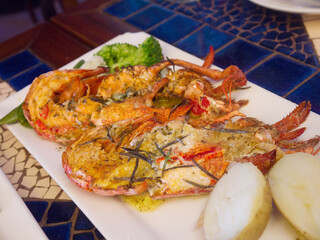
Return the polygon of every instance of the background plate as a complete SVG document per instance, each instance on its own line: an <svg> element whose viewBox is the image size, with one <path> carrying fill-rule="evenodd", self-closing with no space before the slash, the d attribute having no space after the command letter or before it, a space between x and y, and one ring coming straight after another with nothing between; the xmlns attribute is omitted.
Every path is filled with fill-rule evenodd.
<svg viewBox="0 0 320 240"><path fill-rule="evenodd" d="M302 2L300 3L296 3L300 1L296 0L296 1L293 0L248 0L258 5L275 10L292 13L304 14L302 13L311 14L320 14L320 7L308 5L302 5L305 4L303 0L299 2ZM318 0L318 4L320 4ZM317 2L317 0L314 1Z"/></svg>
<svg viewBox="0 0 320 240"><path fill-rule="evenodd" d="M61 156L64 149L58 144L42 139L31 129L25 128L17 124L7 126L10 130L21 142L77 205L108 240L144 240L157 239L174 240L178 239L191 240L204 239L202 228L196 228L198 219L206 204L207 196L193 196L168 200L156 210L152 212L138 212L115 197L105 197L96 195L79 188L68 179L64 172L61 162ZM251 83L247 83L252 87L244 91L235 92L233 96L237 99L247 99L251 102L241 110L249 116L255 117L267 123L273 123L281 119L294 109L295 104L286 100ZM261 239L267 239L296 240L296 233L274 208L269 224ZM165 57L181 59L202 65L203 60L195 57L164 42L160 41ZM0 103L0 118L23 101L28 91L28 87L11 96ZM312 112L304 125L307 129L302 138L310 138L320 133L320 116ZM126 42L137 45L141 43L149 36L145 33L128 33L120 35L107 43ZM64 68L71 68L82 59L89 59L103 46L100 46L68 64Z"/></svg>
<svg viewBox="0 0 320 240"><path fill-rule="evenodd" d="M0 239L3 240L9 239L12 240L31 239L36 240L43 240L48 239L35 219L27 207L13 187L10 182L0 168Z"/></svg>

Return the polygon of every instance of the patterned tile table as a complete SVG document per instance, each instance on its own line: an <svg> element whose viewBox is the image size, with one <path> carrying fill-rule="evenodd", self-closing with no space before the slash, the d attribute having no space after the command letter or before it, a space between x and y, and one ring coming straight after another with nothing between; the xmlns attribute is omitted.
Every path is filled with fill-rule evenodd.
<svg viewBox="0 0 320 240"><path fill-rule="evenodd" d="M285 13L263 8L245 0L201 0L189 3L174 3L170 1L152 0L120 0L112 1L92 0L85 3L72 10L61 14L53 18L52 22L91 48L99 45L121 32L114 26L114 22L118 22L120 28L129 31L145 31L183 50L202 58L206 55L211 44L215 49L215 64L223 68L232 64L238 65L246 74L249 80L291 101L298 103L304 100L310 100L312 104L312 110L320 115L320 103L319 99L320 85L320 65L319 61L320 43L320 20L319 16L304 15ZM50 239L99 239L103 238L83 214L37 162L4 126L0 126L0 166L12 183ZM37 50L23 50L0 56L0 100L5 98L29 83L37 75L60 66L47 64L45 57L39 57ZM73 60L74 56L68 58L66 62Z"/></svg>

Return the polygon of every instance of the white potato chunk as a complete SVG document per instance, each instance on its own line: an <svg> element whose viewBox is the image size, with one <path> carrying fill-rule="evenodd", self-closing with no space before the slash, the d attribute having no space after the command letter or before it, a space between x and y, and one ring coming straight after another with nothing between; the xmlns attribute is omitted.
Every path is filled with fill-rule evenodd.
<svg viewBox="0 0 320 240"><path fill-rule="evenodd" d="M95 55L93 56L92 56L90 60L87 61L79 68L84 69L94 69L100 66L106 66L106 64L104 60L101 56Z"/></svg>
<svg viewBox="0 0 320 240"><path fill-rule="evenodd" d="M320 239L320 158L314 156L306 153L295 153L286 155L275 164L268 174L268 179L274 201L277 206L287 220L303 235L308 239Z"/></svg>
<svg viewBox="0 0 320 240"><path fill-rule="evenodd" d="M246 239L254 240L259 238L262 234L267 224L270 217L272 206L272 200L270 190L265 177L258 168L251 163L236 163L218 182L213 190L210 194L204 215L204 221L203 225L206 239L211 240Z"/></svg>

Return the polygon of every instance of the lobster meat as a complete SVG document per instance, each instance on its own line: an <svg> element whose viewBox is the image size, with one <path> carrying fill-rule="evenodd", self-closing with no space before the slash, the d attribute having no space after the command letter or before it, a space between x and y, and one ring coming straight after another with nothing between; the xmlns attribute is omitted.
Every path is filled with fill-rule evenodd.
<svg viewBox="0 0 320 240"><path fill-rule="evenodd" d="M204 109L200 113L194 110L192 112L198 115L209 115L211 120L223 121L233 116L242 115L236 111L247 102L230 104L226 109L226 104L217 93L222 91L213 88L202 76L215 80L228 79L223 82L230 87L230 91L234 89L231 85L242 86L246 84L247 80L239 68L232 66L223 71L211 69L176 59L171 59L149 67L139 66L127 67L113 74L109 74L108 69L102 67L92 70L57 70L43 74L34 80L28 93L23 105L24 114L37 133L44 138L64 144L68 144L78 138L87 130L96 126L109 125L119 122L123 124L127 122L145 121L157 115L159 121L167 121L186 113L191 109ZM184 104L166 107L167 106L154 107L153 98L157 99L157 94L170 100L172 96L179 97ZM160 71L171 65L176 65L185 68L175 72L170 71L166 77L160 77ZM169 86L181 86L184 90L178 93ZM205 98L211 102L205 106L202 103ZM197 93L196 97L187 94L193 91ZM199 89L192 89L194 85L201 88ZM212 92L218 92L214 94L208 94ZM219 97L216 102L215 96ZM194 78L189 78L191 74ZM212 109L214 107L219 110Z"/></svg>
<svg viewBox="0 0 320 240"><path fill-rule="evenodd" d="M274 124L267 124L252 118L245 117L235 121L230 121L224 125L216 124L195 128L182 116L172 121L161 123L151 120L141 123L132 123L125 125L112 125L108 128L104 126L90 130L69 146L63 154L63 166L68 177L79 186L89 191L108 196L123 195L133 195L148 191L151 197L157 199L210 192L215 184L227 170L228 166L234 162L253 162L265 175L276 161L282 157L285 151L283 141L288 141L289 135L293 146L300 145L294 150L317 152L316 146L320 140L320 136L306 142L300 142L293 140L303 132L295 130L307 117L310 111L310 103L302 102L295 110L282 120ZM294 149L289 145L290 152Z"/></svg>

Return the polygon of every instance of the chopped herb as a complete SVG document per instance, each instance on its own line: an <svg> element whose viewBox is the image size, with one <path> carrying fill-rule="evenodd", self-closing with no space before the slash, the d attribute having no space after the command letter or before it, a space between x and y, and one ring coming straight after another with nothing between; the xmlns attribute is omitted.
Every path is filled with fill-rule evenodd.
<svg viewBox="0 0 320 240"><path fill-rule="evenodd" d="M85 62L83 59L79 61L73 68L75 69L79 69Z"/></svg>

